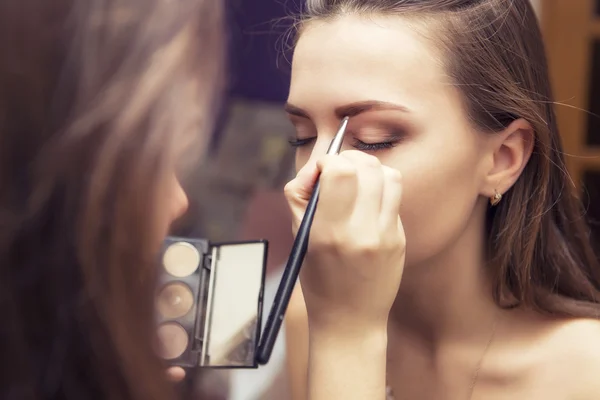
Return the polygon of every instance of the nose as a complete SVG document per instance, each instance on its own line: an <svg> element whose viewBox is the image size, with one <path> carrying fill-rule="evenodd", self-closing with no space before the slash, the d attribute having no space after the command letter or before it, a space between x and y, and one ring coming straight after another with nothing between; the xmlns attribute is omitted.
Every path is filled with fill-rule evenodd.
<svg viewBox="0 0 600 400"><path fill-rule="evenodd" d="M326 133L319 132L316 139L310 149L310 153L302 151L304 154L303 161L304 161L303 165L309 162L314 162L326 154L330 143L334 136Z"/></svg>
<svg viewBox="0 0 600 400"><path fill-rule="evenodd" d="M174 176L174 184L172 202L172 219L175 220L182 216L188 210L189 206L189 201L187 196L185 192L178 179Z"/></svg>
<svg viewBox="0 0 600 400"><path fill-rule="evenodd" d="M332 134L326 133L318 135L310 154L308 161L315 161L325 155L330 147L331 143L335 136L336 131L331 133ZM353 147L349 145L347 135L344 140L340 149L340 152L347 150L353 149Z"/></svg>

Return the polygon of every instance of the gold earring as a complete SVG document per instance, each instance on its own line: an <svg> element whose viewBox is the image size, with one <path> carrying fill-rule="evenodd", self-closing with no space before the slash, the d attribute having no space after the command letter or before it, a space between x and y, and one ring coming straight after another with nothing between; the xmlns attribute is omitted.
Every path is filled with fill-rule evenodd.
<svg viewBox="0 0 600 400"><path fill-rule="evenodd" d="M495 195L490 198L490 202L491 206L495 206L499 204L502 198L502 194L495 190Z"/></svg>

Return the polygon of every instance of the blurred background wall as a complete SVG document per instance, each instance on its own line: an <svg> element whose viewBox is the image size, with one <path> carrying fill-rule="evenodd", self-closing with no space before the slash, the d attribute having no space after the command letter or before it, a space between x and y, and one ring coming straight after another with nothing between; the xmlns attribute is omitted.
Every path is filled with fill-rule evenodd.
<svg viewBox="0 0 600 400"><path fill-rule="evenodd" d="M568 170L574 184L578 189L587 211L585 217L590 223L592 230L592 239L598 255L600 252L600 23L600 0L537 0L541 7L542 25L544 31L552 81L555 97L558 122L561 130Z"/></svg>

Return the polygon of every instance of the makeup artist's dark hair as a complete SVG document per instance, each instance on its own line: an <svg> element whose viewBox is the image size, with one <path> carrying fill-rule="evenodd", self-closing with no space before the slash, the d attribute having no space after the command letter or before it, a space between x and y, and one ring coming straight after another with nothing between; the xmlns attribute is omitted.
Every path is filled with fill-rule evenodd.
<svg viewBox="0 0 600 400"><path fill-rule="evenodd" d="M490 134L502 130L518 117L527 120L535 130L535 142L532 156L516 184L507 192L499 205L489 210L489 247L490 265L495 279L494 294L497 303L502 306L517 305L555 316L600 317L600 266L590 244L589 231L584 220L584 213L567 172L555 115L544 47L537 19L529 0L307 0L305 15L298 28L301 36L303 26L313 20L330 20L346 14L381 15L406 19L441 51L447 74L461 90L465 108L474 126Z"/></svg>
<svg viewBox="0 0 600 400"><path fill-rule="evenodd" d="M166 370L153 352L153 323L154 259L165 231L160 233L160 216L165 214L162 202L175 162L181 160L181 148L194 149L210 125L211 106L216 102L222 75L222 0L1 0L0 11L0 399L111 399L165 400L174 397L173 388L166 381Z"/></svg>

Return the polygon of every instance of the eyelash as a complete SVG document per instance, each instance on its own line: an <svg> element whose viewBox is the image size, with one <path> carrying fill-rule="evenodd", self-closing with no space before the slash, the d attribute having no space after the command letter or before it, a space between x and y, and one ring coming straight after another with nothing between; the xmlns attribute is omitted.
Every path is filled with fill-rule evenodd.
<svg viewBox="0 0 600 400"><path fill-rule="evenodd" d="M383 142L373 143L366 143L361 141L357 139L354 139L353 147L358 150L363 151L379 151L388 149L392 148L398 144L399 140L400 139L396 139ZM314 141L317 137L310 137L312 138L300 139L290 139L289 143L292 147L297 148L302 147L309 144Z"/></svg>

